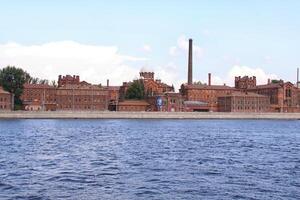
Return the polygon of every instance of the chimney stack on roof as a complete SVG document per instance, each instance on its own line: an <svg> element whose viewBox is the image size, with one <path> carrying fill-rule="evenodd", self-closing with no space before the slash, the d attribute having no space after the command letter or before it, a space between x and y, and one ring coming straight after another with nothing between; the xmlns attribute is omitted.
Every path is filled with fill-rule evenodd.
<svg viewBox="0 0 300 200"><path fill-rule="evenodd" d="M211 73L208 73L208 85L211 86Z"/></svg>
<svg viewBox="0 0 300 200"><path fill-rule="evenodd" d="M193 40L191 39L189 39L189 44L188 59L188 85L192 85L193 83L192 77L193 77L192 71L193 65L193 55L192 57L193 51Z"/></svg>
<svg viewBox="0 0 300 200"><path fill-rule="evenodd" d="M109 79L107 79L107 87L109 87Z"/></svg>

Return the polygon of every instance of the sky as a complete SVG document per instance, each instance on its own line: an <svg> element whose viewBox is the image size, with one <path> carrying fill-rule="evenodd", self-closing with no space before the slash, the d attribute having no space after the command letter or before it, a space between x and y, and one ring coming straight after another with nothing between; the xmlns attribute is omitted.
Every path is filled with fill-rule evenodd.
<svg viewBox="0 0 300 200"><path fill-rule="evenodd" d="M253 75L257 76L258 83L266 83L268 78L290 81L294 83L296 79L296 70L300 65L300 0L270 0L266 1L256 0L163 0L142 1L138 0L53 0L49 1L27 0L0 0L0 67L11 65L23 68L33 76L53 80L57 80L58 75L80 75L81 79L94 83L106 84L106 79L110 79L111 85L120 85L124 81L128 81L138 78L140 70L155 71L155 77L169 84L174 84L176 88L187 81L187 61L188 39L192 37L194 44L194 60L193 77L194 81L207 82L207 74L212 72L212 83L233 85L234 76Z"/></svg>

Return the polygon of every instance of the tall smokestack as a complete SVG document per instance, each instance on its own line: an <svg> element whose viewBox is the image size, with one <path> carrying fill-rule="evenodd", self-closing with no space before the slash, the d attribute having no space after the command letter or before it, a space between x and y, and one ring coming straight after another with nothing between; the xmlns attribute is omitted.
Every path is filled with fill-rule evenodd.
<svg viewBox="0 0 300 200"><path fill-rule="evenodd" d="M189 39L189 45L188 60L188 85L192 85L193 83L193 79L192 81L193 77L192 71L193 59L193 55L192 57L193 51L193 47L192 49L193 44L193 40L191 39Z"/></svg>
<svg viewBox="0 0 300 200"><path fill-rule="evenodd" d="M107 87L109 87L109 79L107 79Z"/></svg>
<svg viewBox="0 0 300 200"><path fill-rule="evenodd" d="M208 73L208 85L211 86L211 73Z"/></svg>

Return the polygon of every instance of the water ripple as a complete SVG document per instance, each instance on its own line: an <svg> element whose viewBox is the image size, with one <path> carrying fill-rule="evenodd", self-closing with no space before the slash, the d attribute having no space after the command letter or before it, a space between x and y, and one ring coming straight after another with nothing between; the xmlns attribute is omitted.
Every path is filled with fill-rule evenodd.
<svg viewBox="0 0 300 200"><path fill-rule="evenodd" d="M293 121L211 120L67 120L6 120L0 122L0 199L126 199L248 199L300 199L300 121Z"/></svg>

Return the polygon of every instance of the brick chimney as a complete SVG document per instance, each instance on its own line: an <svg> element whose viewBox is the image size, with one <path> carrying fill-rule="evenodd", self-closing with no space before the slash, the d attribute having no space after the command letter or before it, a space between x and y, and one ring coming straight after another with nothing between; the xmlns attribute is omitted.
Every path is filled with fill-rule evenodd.
<svg viewBox="0 0 300 200"><path fill-rule="evenodd" d="M107 79L107 87L109 87L109 79Z"/></svg>
<svg viewBox="0 0 300 200"><path fill-rule="evenodd" d="M211 86L211 73L208 73L208 85Z"/></svg>
<svg viewBox="0 0 300 200"><path fill-rule="evenodd" d="M193 40L191 39L189 39L189 45L188 60L188 85L192 85L193 83L193 79L192 81L193 77L192 71L193 65L192 67L193 63L193 55L192 57L193 51Z"/></svg>

